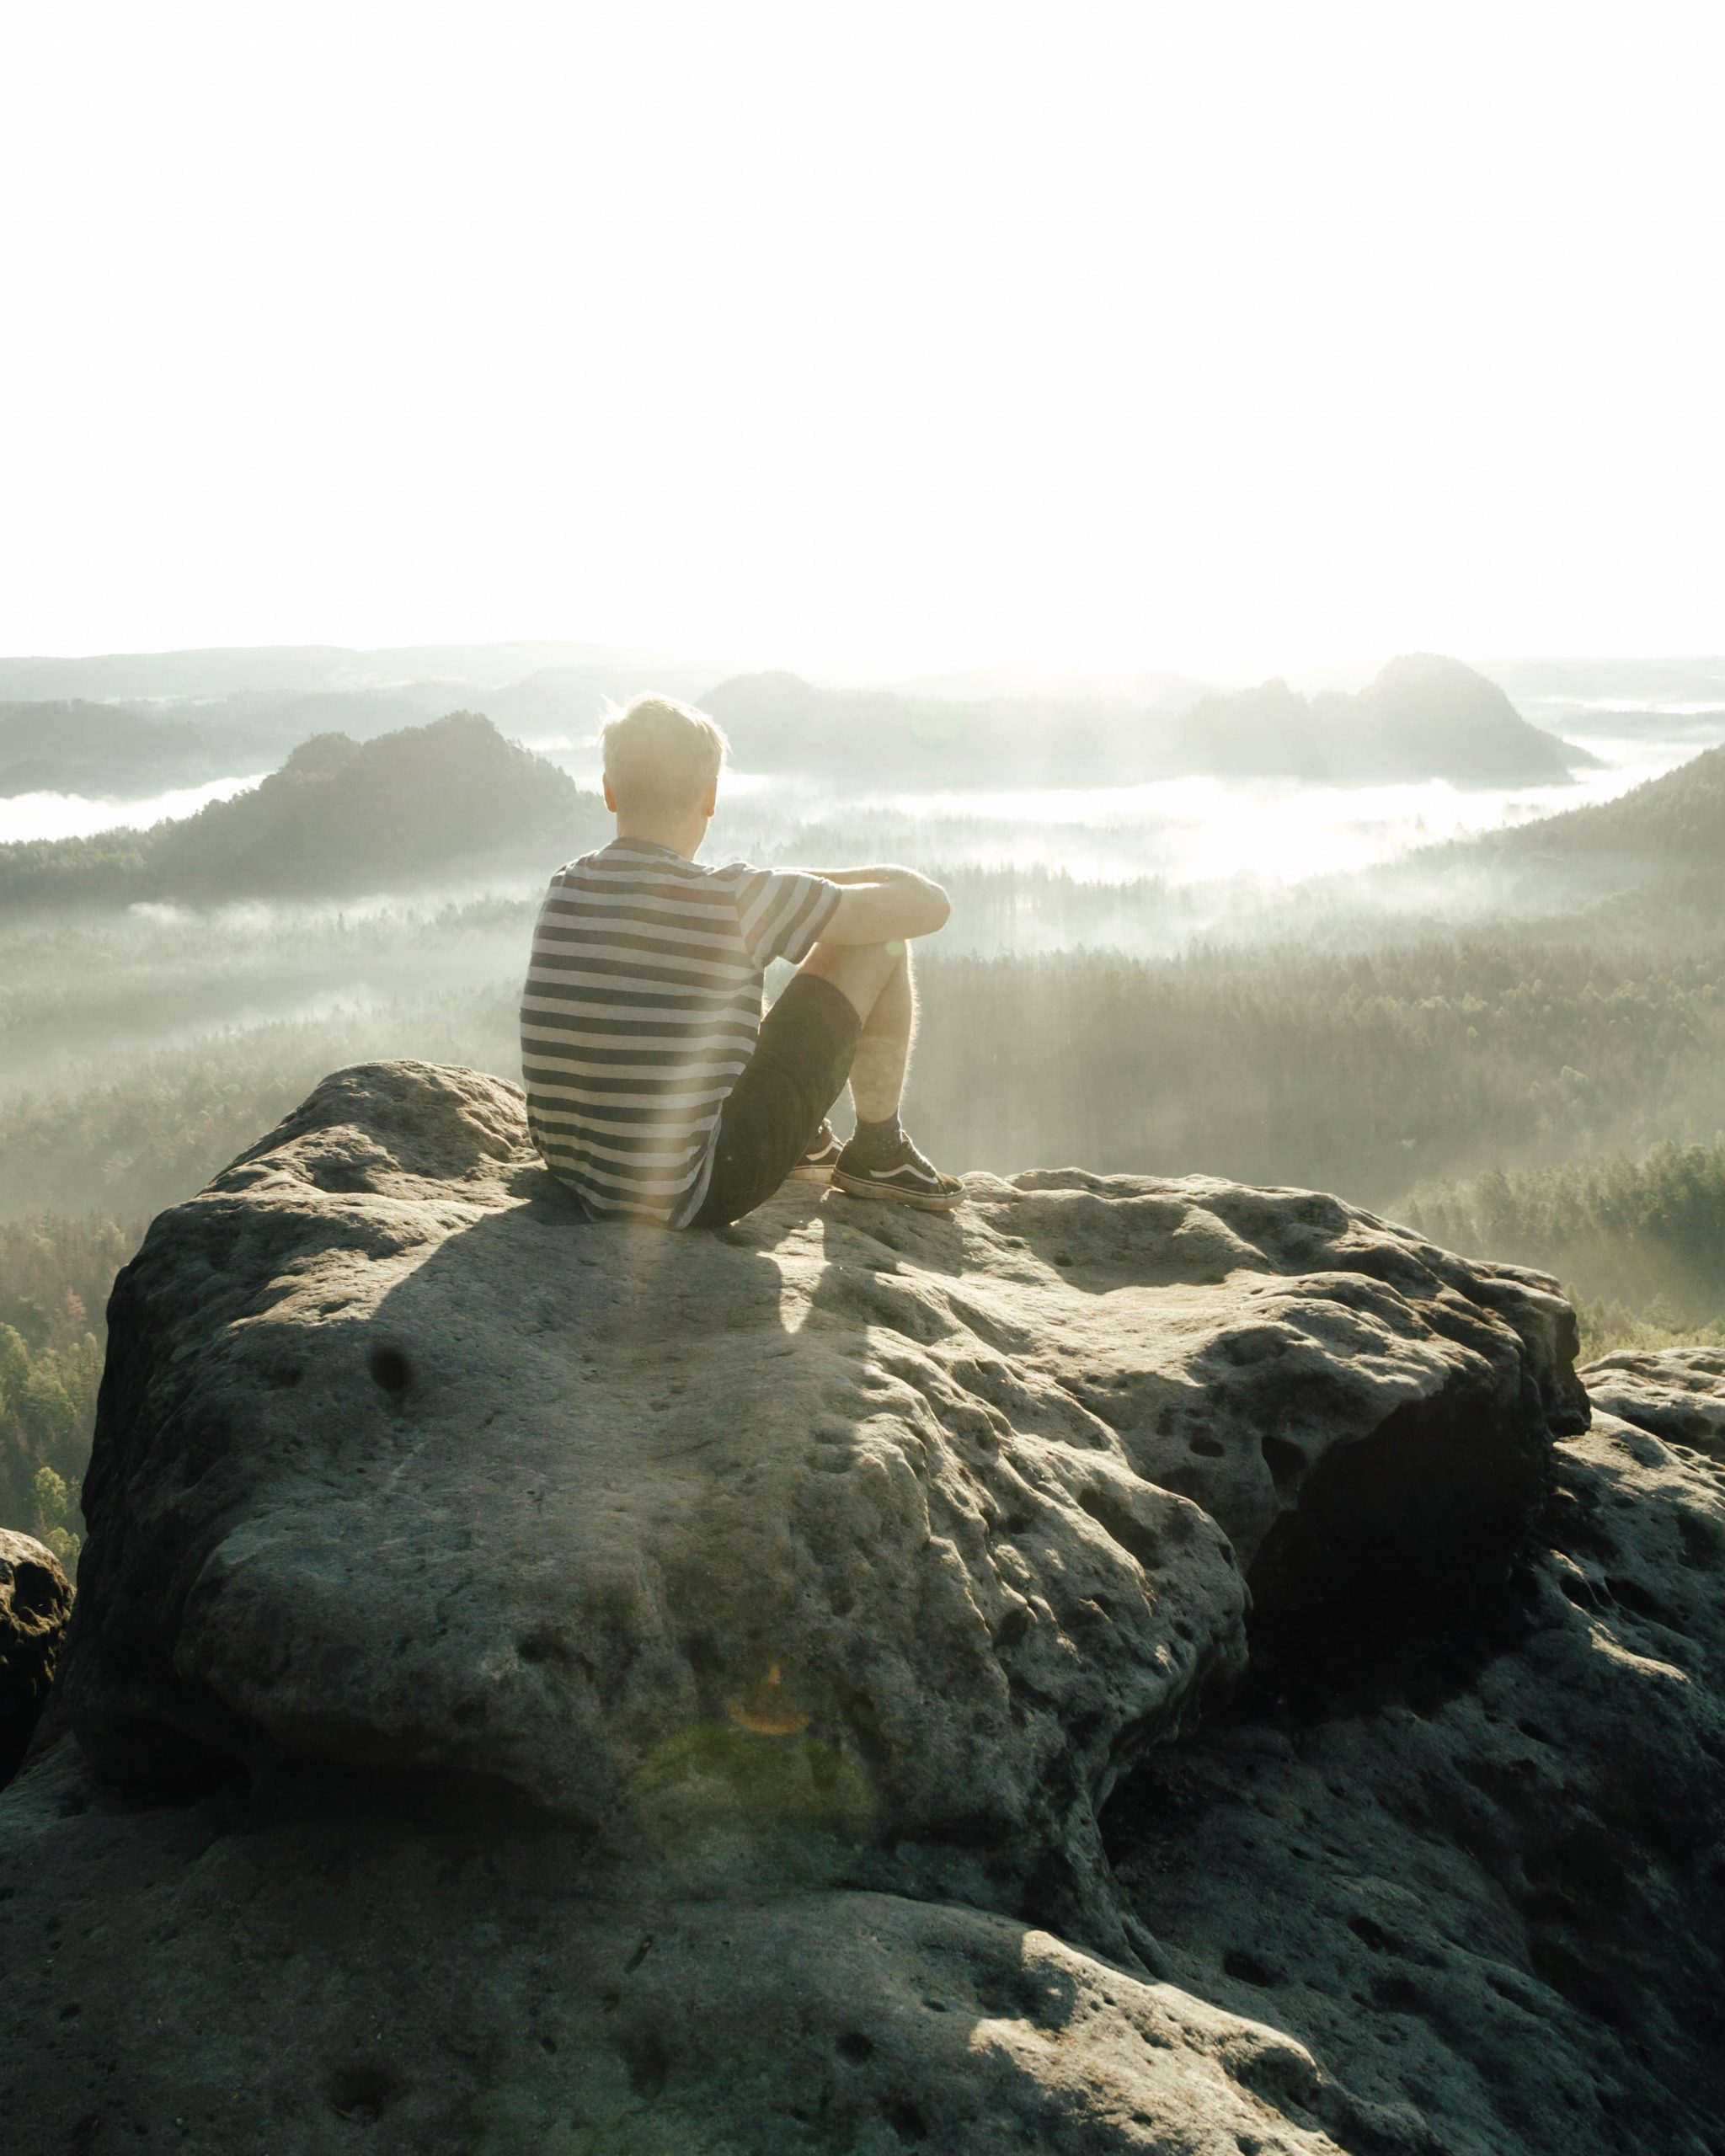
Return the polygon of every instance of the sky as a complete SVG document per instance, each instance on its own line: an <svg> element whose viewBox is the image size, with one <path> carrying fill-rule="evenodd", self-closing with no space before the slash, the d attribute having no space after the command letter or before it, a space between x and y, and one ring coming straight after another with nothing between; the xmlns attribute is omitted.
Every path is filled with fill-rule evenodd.
<svg viewBox="0 0 1725 2156"><path fill-rule="evenodd" d="M1706 4L1105 0L875 0L867 9L671 0L473 6L308 0L293 8L74 0L4 15L0 54L0 652L51 654L241 644L575 638L836 673L1001 664L1172 668L1226 676L1395 653L1692 654L1725 648L1725 296L1717 110L1725 12Z"/></svg>

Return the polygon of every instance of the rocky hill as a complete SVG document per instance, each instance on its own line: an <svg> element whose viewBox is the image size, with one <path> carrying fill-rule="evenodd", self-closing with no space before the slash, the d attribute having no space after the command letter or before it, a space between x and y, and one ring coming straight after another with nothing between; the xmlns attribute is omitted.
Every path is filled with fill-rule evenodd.
<svg viewBox="0 0 1725 2156"><path fill-rule="evenodd" d="M442 884L465 872L507 868L538 876L611 831L598 795L579 789L564 771L503 738L486 718L457 711L430 723L382 734L362 744L339 734L318 735L296 748L283 766L255 788L145 832L115 830L91 838L0 846L0 897L23 903L62 899L208 901L256 897L328 897Z"/></svg>
<svg viewBox="0 0 1725 2156"><path fill-rule="evenodd" d="M1476 841L1480 849L1530 860L1542 856L1585 857L1604 864L1607 873L1626 861L1653 865L1719 867L1725 861L1725 747L1716 747L1610 801L1554 816Z"/></svg>
<svg viewBox="0 0 1725 2156"><path fill-rule="evenodd" d="M1279 776L1336 785L1397 783L1442 777L1461 787L1546 786L1562 783L1598 760L1588 752L1528 724L1498 685L1460 662L1433 654L1414 654L1392 661L1358 694L1324 693L1309 701L1278 680L1231 696L1205 699L1185 717L1167 753L1182 768L1232 776Z"/></svg>
<svg viewBox="0 0 1725 2156"><path fill-rule="evenodd" d="M1589 1417L1569 1310L1543 1276L1463 1260L1321 1194L1053 1171L969 1182L955 1215L904 1218L800 1185L714 1236L589 1225L531 1155L515 1090L467 1071L396 1064L340 1072L196 1198L162 1216L116 1286L60 1724L0 1803L0 1953L28 1999L0 2066L0 2111L13 2148L553 2149L595 2156L1009 2149L1595 2156L1712 2148L1718 2101L1725 1455L1694 1418L1679 1438L1630 1421L1649 1374L1614 1368L1614 1414Z"/></svg>
<svg viewBox="0 0 1725 2156"><path fill-rule="evenodd" d="M1439 775L1471 787L1553 784L1599 762L1591 753L1531 725L1517 712L1501 686L1463 663L1429 653L1404 656L1388 664L1371 684L1352 697L1331 695L1314 699L1314 709L1330 732L1330 747L1339 765L1355 773L1374 772L1386 782Z"/></svg>
<svg viewBox="0 0 1725 2156"><path fill-rule="evenodd" d="M1562 939L1578 935L1617 943L1644 942L1668 949L1697 944L1716 949L1725 911L1725 748L1717 746L1613 799L1417 851L1399 862L1330 878L1306 888L1316 905L1412 912L1418 917L1456 920L1483 916Z"/></svg>

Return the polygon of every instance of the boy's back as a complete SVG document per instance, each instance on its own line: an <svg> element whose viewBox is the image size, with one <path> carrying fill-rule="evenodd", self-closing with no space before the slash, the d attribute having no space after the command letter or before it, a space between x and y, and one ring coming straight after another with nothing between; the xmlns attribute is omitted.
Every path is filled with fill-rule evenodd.
<svg viewBox="0 0 1725 2156"><path fill-rule="evenodd" d="M566 865L553 879L538 920L520 1016L530 1129L546 1163L597 1215L639 1215L678 1228L692 1222L707 1192L720 1110L752 1054L761 1025L763 967L775 957L801 963L839 904L839 888L817 875L755 869L740 862L705 868L665 844L625 837Z"/></svg>

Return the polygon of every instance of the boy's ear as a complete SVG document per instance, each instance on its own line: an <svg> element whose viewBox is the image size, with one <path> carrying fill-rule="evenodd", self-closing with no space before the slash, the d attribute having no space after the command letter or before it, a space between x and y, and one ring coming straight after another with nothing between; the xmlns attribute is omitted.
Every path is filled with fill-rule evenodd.
<svg viewBox="0 0 1725 2156"><path fill-rule="evenodd" d="M715 813L718 780L715 779L705 794L702 805L702 814L709 819Z"/></svg>
<svg viewBox="0 0 1725 2156"><path fill-rule="evenodd" d="M617 813L617 803L609 777L602 778L602 789L604 803L607 810L614 814Z"/></svg>

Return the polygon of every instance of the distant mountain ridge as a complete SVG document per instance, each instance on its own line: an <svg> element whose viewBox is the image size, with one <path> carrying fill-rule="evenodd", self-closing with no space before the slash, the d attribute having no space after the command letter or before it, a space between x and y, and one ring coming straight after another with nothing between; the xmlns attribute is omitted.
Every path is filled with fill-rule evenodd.
<svg viewBox="0 0 1725 2156"><path fill-rule="evenodd" d="M353 652L334 647L114 656L92 659L1 659L0 700L0 795L46 790L130 797L275 766L302 740L331 730L364 740L462 707L484 711L505 734L566 750L588 737L605 706L650 688L701 702L732 733L739 766L899 791L1114 784L1194 776L1352 785L1442 779L1465 787L1562 784L1594 759L1521 718L1500 686L1459 661L1424 654L1396 659L1359 693L1301 696L1279 680L1224 696L1172 675L1047 678L1011 670L959 675L901 687L822 688L785 670L738 675L717 682L698 664L584 645L521 644Z"/></svg>
<svg viewBox="0 0 1725 2156"><path fill-rule="evenodd" d="M1480 661L1482 669L1513 694L1555 702L1646 704L1652 707L1680 702L1725 705L1725 656L1702 657L1554 659L1524 656Z"/></svg>
<svg viewBox="0 0 1725 2156"><path fill-rule="evenodd" d="M1307 700L1279 679L1232 695L1206 695L1188 707L1147 708L1120 699L1014 696L961 701L890 691L820 689L786 672L739 676L708 692L703 706L729 731L738 765L747 770L869 775L879 787L1132 783L1172 777L1280 778L1341 786L1443 779L1464 787L1563 784L1598 759L1524 721L1498 686L1457 660L1419 654L1392 661L1368 687L1352 696L1331 691Z"/></svg>
<svg viewBox="0 0 1725 2156"><path fill-rule="evenodd" d="M136 708L79 699L0 703L0 798L42 792L78 792L100 798L126 798L243 773L248 744L199 719L179 716L160 717ZM257 768L276 759L259 754Z"/></svg>
<svg viewBox="0 0 1725 2156"><path fill-rule="evenodd" d="M600 645L548 641L487 645L429 645L364 650L326 645L74 657L0 658L0 798L42 791L124 799L275 768L303 741L334 731L361 741L483 703L508 734L564 735L590 728L608 702L629 696L648 680L676 696L696 697L714 678L713 665Z"/></svg>

